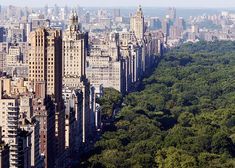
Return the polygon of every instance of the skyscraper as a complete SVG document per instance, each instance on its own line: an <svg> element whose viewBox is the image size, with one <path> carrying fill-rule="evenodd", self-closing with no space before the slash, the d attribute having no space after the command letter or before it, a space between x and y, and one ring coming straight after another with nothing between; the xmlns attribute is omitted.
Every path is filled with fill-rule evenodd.
<svg viewBox="0 0 235 168"><path fill-rule="evenodd" d="M76 12L72 12L72 14L69 21L69 25L67 30L65 32L63 38L63 63L64 63L63 67L64 72L63 73L63 82L64 86L69 88L73 90L81 89L82 90L83 98L82 121L82 140L85 144L91 131L90 128L90 114L91 112L89 107L90 83L89 83L87 78L86 77L86 70L85 72L86 65L86 61L88 46L88 33L85 33L81 32L80 26L78 22L78 17ZM75 116L76 120L79 117Z"/></svg>
<svg viewBox="0 0 235 168"><path fill-rule="evenodd" d="M140 5L135 15L131 17L130 24L130 29L132 32L133 30L138 40L142 40L144 37L144 30L145 32L144 28L145 30L144 25L144 17L143 13L142 8Z"/></svg>
<svg viewBox="0 0 235 168"><path fill-rule="evenodd" d="M34 90L39 97L45 98L44 95L47 95L52 97L55 107L55 124L56 148L55 155L57 155L57 161L64 160L59 157L63 157L65 146L65 123L64 106L62 102L62 38L61 31L56 29L48 28L39 28L34 31L30 33L30 46L28 59L29 67L29 80Z"/></svg>
<svg viewBox="0 0 235 168"><path fill-rule="evenodd" d="M36 83L39 82L45 82L45 86L46 94L49 95L53 96L55 98L56 102L60 102L61 101L62 75L62 71L61 73L62 65L62 38L61 31L55 29L47 28L39 28L30 33L30 46L28 58L29 68L29 80L34 88L35 90Z"/></svg>
<svg viewBox="0 0 235 168"><path fill-rule="evenodd" d="M85 66L87 53L88 45L88 34L86 33L82 33L80 29L80 27L78 23L78 18L77 13L73 12L72 16L70 17L68 29L66 30L64 34L63 41L64 68L64 76L81 77L85 76Z"/></svg>
<svg viewBox="0 0 235 168"><path fill-rule="evenodd" d="M167 16L170 18L168 19L175 20L176 18L176 9L171 7L167 9Z"/></svg>
<svg viewBox="0 0 235 168"><path fill-rule="evenodd" d="M167 36L169 36L170 31L169 33L170 29L170 23L169 19L166 19L162 20L162 29L163 33Z"/></svg>

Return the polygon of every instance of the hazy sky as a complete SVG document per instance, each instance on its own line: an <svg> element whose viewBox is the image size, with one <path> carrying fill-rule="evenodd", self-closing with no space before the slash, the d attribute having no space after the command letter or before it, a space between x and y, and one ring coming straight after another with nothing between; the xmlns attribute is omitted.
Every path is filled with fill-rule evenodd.
<svg viewBox="0 0 235 168"><path fill-rule="evenodd" d="M45 6L46 3L50 6L54 5L56 3L61 6L65 6L66 5L71 6L75 6L78 4L81 6L95 6L112 7L116 6L120 7L129 6L136 6L140 4L143 6L150 7L167 7L171 6L178 7L188 7L215 8L230 8L235 7L235 0L0 0L0 5L8 5L25 6L29 6L33 7L40 6Z"/></svg>

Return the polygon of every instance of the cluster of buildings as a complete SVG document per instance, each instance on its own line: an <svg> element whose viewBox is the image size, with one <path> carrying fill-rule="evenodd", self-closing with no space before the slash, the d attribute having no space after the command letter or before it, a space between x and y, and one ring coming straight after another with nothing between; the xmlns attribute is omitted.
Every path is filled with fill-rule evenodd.
<svg viewBox="0 0 235 168"><path fill-rule="evenodd" d="M86 152L95 139L97 131L102 130L101 112L99 106L96 102L97 97L103 96L103 88L114 88L124 95L129 92L133 91L134 84L142 79L152 69L164 52L165 48L176 46L185 42L196 42L200 40L212 41L216 39L221 40L235 40L235 15L229 12L224 12L220 14L191 17L186 21L181 17L177 17L175 8L168 8L165 18L151 17L144 17L143 10L140 5L136 12L128 16L122 16L119 8L111 11L102 9L90 12L78 7L71 13L71 7L50 7L46 6L42 9L21 8L10 6L0 9L0 167L6 168L29 167L39 168L46 167L69 167L77 161L82 153Z"/></svg>
<svg viewBox="0 0 235 168"><path fill-rule="evenodd" d="M132 88L132 84L140 80L151 68L157 60L162 54L164 49L164 44L165 40L164 35L161 31L147 31L145 24L143 12L141 7L139 7L135 15L132 16L130 20L130 29L119 32L109 32L107 35L103 36L98 33L92 33L90 40L90 52L87 58L87 63L88 63L86 71L88 79L90 79L91 82L97 89L101 84L105 87L113 87L117 90L123 93L129 92Z"/></svg>
<svg viewBox="0 0 235 168"><path fill-rule="evenodd" d="M155 17L149 17L147 20L147 24L150 30L157 30L163 32L165 38L165 42L167 46L168 47L172 47L181 42L183 37L186 30L186 22L184 18L182 17L177 17L176 8L171 8L173 7L167 8L166 13L166 14L163 18Z"/></svg>
<svg viewBox="0 0 235 168"><path fill-rule="evenodd" d="M191 30L188 31L188 41L196 42L200 40L210 41L217 40L230 40L234 41L235 39L235 14L230 12L225 11L221 11L223 12L217 14L211 15L204 15L190 18Z"/></svg>
<svg viewBox="0 0 235 168"><path fill-rule="evenodd" d="M95 31L85 32L80 23L77 12L73 11L68 20L63 23L67 24L66 28L54 25L62 15L60 7L50 11L49 9L45 10L50 19L46 19L42 14L30 13L29 9L25 9L25 13L32 18L34 15L37 19L30 19L26 18L25 23L19 23L18 29L11 34L10 32L15 30L10 27L4 27L2 33L0 28L0 69L0 167L8 167L15 168L22 167L26 168L31 167L37 168L48 167L70 167L89 146L95 138L96 132L102 128L99 105L96 102L96 98L103 95L103 88L111 87L125 94L133 89L132 85L144 77L149 71L163 53L166 42L166 37L162 31L150 30L146 24L141 5L130 19L130 26L120 31L107 29L107 32L99 32ZM15 23L15 19L24 19L24 14L18 8L4 11L12 18L6 21ZM115 18L120 18L120 11L116 10L115 14ZM61 10L66 12L63 19L66 20L67 16L67 10ZM102 16L106 13L100 12L99 15ZM3 14L3 18L9 17ZM88 23L88 15L86 12L87 20ZM54 21L53 25L50 20Z"/></svg>
<svg viewBox="0 0 235 168"><path fill-rule="evenodd" d="M148 23L149 27L153 29L162 30L167 38L167 47L174 47L179 45L183 43L192 42L205 41L224 40L228 40L235 41L235 14L232 12L224 11L213 14L205 14L197 16L191 16L186 20L181 17L176 17L176 8L168 8L166 18L160 19L155 17L149 18Z"/></svg>

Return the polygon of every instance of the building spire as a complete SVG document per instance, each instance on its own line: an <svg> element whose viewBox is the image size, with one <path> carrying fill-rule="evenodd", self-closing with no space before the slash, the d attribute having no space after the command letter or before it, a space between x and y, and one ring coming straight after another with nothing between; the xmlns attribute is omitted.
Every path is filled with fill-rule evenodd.
<svg viewBox="0 0 235 168"><path fill-rule="evenodd" d="M142 7L140 4L137 11L138 14L143 16L143 12Z"/></svg>
<svg viewBox="0 0 235 168"><path fill-rule="evenodd" d="M139 5L138 11L141 11L142 13L142 7L143 6Z"/></svg>
<svg viewBox="0 0 235 168"><path fill-rule="evenodd" d="M79 29L78 16L77 12L75 12L77 11L73 9L70 16L69 21L69 28L75 30Z"/></svg>

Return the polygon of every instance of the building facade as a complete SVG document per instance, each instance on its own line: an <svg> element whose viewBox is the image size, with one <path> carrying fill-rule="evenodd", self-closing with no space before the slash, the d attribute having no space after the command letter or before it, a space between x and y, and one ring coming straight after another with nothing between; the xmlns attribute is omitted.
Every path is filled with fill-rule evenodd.
<svg viewBox="0 0 235 168"><path fill-rule="evenodd" d="M55 106L55 131L56 143L55 151L54 155L56 155L56 165L63 167L64 163L62 160L65 156L64 151L65 153L65 120L64 107L62 97L62 35L60 30L49 28L45 28L41 27L30 33L29 42L30 40L30 46L28 58L29 68L29 80L34 90L39 98L44 98L51 96ZM50 114L45 114L46 116L50 116Z"/></svg>
<svg viewBox="0 0 235 168"><path fill-rule="evenodd" d="M135 34L138 40L142 40L144 37L145 30L144 17L143 13L142 8L140 5L135 15L131 17L130 24L130 31L134 31Z"/></svg>

